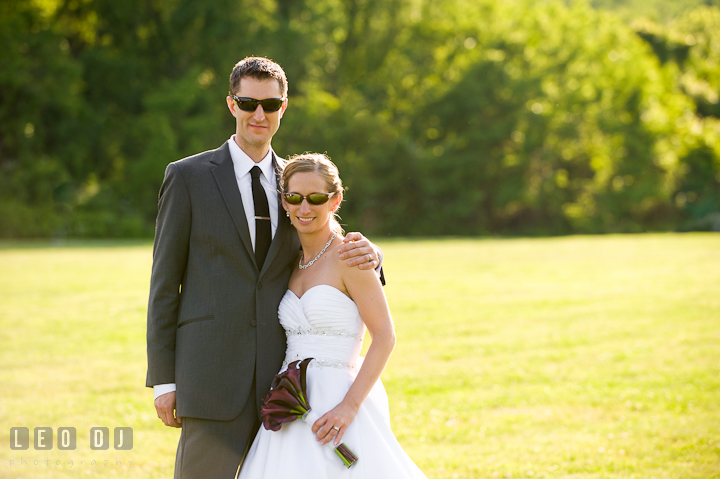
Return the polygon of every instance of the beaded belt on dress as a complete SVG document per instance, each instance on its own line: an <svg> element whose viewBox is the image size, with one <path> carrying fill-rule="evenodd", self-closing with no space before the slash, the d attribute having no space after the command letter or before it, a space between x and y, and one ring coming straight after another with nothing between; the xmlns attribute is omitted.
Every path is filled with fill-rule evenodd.
<svg viewBox="0 0 720 479"><path fill-rule="evenodd" d="M363 342L363 338L354 333L343 331L320 330L308 329L301 329L286 329L286 337L295 336L312 335L332 337L334 336L354 339L359 342ZM358 367L355 361L342 361L330 358L315 358L307 365L310 367L332 367L340 369L349 369L357 371ZM287 358L282 362L282 367L286 367L292 362L296 360L306 359L297 355L295 357Z"/></svg>
<svg viewBox="0 0 720 479"><path fill-rule="evenodd" d="M355 334L350 332L340 331L323 330L305 329L301 329L287 329L285 332L286 336L288 337L296 335L307 335L330 336L349 337L357 340L362 342L363 338L359 337Z"/></svg>
<svg viewBox="0 0 720 479"><path fill-rule="evenodd" d="M335 359L323 358L314 358L308 365L308 367L331 367L339 369L350 369L356 371L358 370L357 364L353 361L352 362L344 361L340 361ZM298 356L289 360L285 359L282 364L282 367L287 367L291 362L303 359L305 359Z"/></svg>

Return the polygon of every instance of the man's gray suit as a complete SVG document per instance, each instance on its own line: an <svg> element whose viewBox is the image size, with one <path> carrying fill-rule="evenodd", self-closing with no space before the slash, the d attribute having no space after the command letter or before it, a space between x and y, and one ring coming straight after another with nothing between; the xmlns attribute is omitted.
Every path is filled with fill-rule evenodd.
<svg viewBox="0 0 720 479"><path fill-rule="evenodd" d="M198 154L170 164L167 168L159 199L148 312L148 358L147 387L176 382L177 416L183 417L183 436L188 418L216 421L230 421L243 412L253 410L256 424L259 404L281 366L285 349L285 334L277 319L278 305L287 288L292 263L300 248L298 237L285 215L279 215L276 231L263 267L258 269L228 144L217 149ZM273 156L276 177L285 162Z"/></svg>

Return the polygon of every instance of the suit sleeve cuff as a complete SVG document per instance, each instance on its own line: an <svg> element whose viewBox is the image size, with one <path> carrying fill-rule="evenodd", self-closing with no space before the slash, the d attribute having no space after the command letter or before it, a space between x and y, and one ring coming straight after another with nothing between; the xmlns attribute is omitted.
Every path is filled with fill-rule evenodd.
<svg viewBox="0 0 720 479"><path fill-rule="evenodd" d="M378 261L379 263L375 270L378 275L382 285L385 286L386 284L384 273L382 266L383 260L383 252L382 250L378 248L377 250L378 254Z"/></svg>
<svg viewBox="0 0 720 479"><path fill-rule="evenodd" d="M154 393L154 399L156 399L160 396L167 393L171 392L176 391L176 384L174 383L171 383L167 384L156 385L153 387Z"/></svg>

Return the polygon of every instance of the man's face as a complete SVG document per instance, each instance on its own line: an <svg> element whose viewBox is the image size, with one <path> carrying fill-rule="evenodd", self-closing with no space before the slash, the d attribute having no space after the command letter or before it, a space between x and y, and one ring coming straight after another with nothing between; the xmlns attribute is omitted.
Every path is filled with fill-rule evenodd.
<svg viewBox="0 0 720 479"><path fill-rule="evenodd" d="M287 100L279 111L273 112L265 112L260 104L254 112L240 110L231 98L227 98L228 107L236 120L236 141L242 150L254 160L259 161L266 155L269 149L271 140L278 129L280 121L287 106ZM246 77L241 79L238 91L234 92L236 96L252 98L259 100L271 98L281 98L282 96L279 83L275 79L261 80Z"/></svg>

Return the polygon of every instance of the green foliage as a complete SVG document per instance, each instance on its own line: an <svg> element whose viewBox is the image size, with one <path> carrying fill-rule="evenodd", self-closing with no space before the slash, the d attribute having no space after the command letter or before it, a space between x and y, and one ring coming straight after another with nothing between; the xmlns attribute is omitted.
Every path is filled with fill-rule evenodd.
<svg viewBox="0 0 720 479"><path fill-rule="evenodd" d="M595 8L611 11L626 19L633 19L639 17L644 17L649 18L655 21L667 21L681 15L685 12L702 6L709 5L720 7L720 0L564 0L568 3L577 2L587 2Z"/></svg>
<svg viewBox="0 0 720 479"><path fill-rule="evenodd" d="M666 26L658 25L648 21L635 22L634 26L641 36L651 44L660 61L669 62L668 69L674 73L676 83L687 97L694 103L692 111L688 110L675 121L678 134L683 136L685 145L678 159L676 186L673 193L678 210L684 219L681 229L707 229L715 226L700 226L714 224L709 219L717 215L720 208L720 146L716 143L720 130L720 67L720 8L701 7L688 12Z"/></svg>
<svg viewBox="0 0 720 479"><path fill-rule="evenodd" d="M281 156L307 151L327 152L339 166L348 191L342 213L349 228L375 234L553 234L687 228L720 210L720 178L717 109L720 86L720 8L698 7L663 25L645 19L628 26L617 16L595 10L586 3L479 0L325 0L312 2L225 0L192 1L14 0L0 4L0 236L147 236L153 233L158 189L167 163L222 144L234 129L225 105L227 78L234 62L247 55L267 56L281 63L289 76L290 105L273 145ZM596 3L599 8L623 9L628 2Z"/></svg>
<svg viewBox="0 0 720 479"><path fill-rule="evenodd" d="M668 208L668 194L663 190L669 171L656 165L660 143L674 132L668 126L690 103L672 91L672 84L653 59L648 57L640 41L620 25L580 6L569 11L555 3L538 8L535 15L515 14L516 8L499 9L477 34L479 43L475 48L472 36L462 44L448 71L457 73L459 81L446 81L452 88L418 116L416 135L426 152L421 162L433 192L420 210L431 210L430 204L444 204L444 208L431 209L443 226L460 234L460 227L471 225L473 231L562 233L570 231L636 231L647 228L670 226L663 214ZM460 163L458 168L448 169L447 162ZM459 204L465 212L457 214Z"/></svg>
<svg viewBox="0 0 720 479"><path fill-rule="evenodd" d="M40 11L27 2L9 1L0 3L0 48L2 63L0 70L0 230L3 236L49 235L61 227L60 218L66 213L76 179L82 176L82 166L87 154L87 144L81 136L79 125L86 112L80 93L81 81L81 67L70 58L68 41L52 29Z"/></svg>

